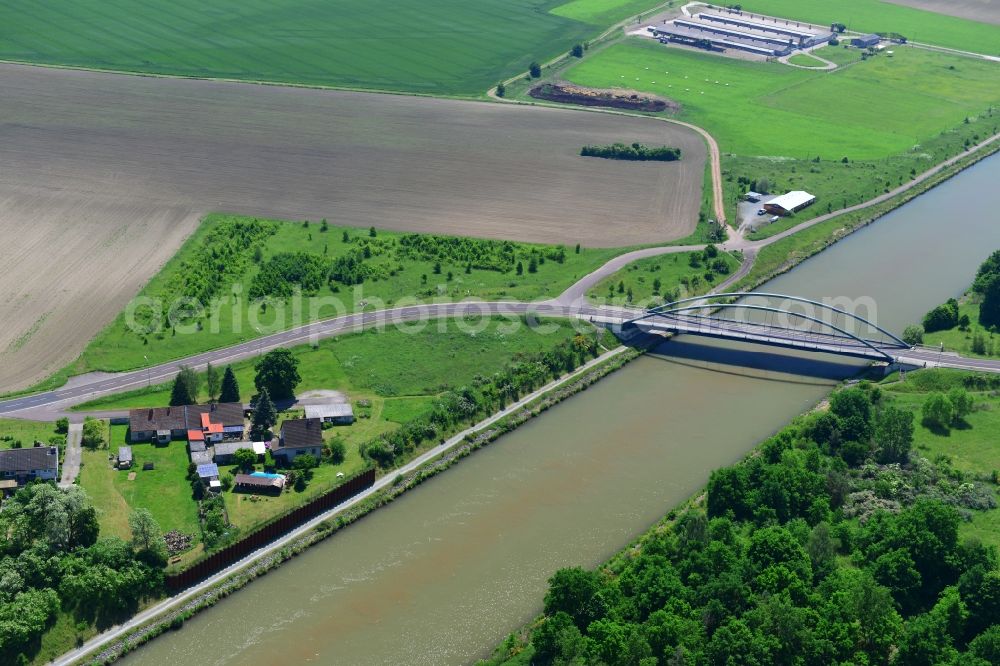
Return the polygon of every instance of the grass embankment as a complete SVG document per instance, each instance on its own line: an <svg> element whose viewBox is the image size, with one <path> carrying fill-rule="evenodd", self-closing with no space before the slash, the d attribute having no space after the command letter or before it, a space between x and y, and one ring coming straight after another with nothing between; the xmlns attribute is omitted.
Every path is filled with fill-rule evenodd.
<svg viewBox="0 0 1000 666"><path fill-rule="evenodd" d="M589 300L616 305L636 305L646 307L683 297L696 296L707 292L717 283L739 267L741 261L730 253L719 251L714 257L705 252L692 252L669 254L636 261L596 284L587 294Z"/></svg>
<svg viewBox="0 0 1000 666"><path fill-rule="evenodd" d="M312 480L302 492L289 489L278 497L255 497L229 491L224 494L230 521L245 532L264 521L325 492L338 482L338 472L348 477L364 467L359 446L428 413L441 392L474 382L478 376L490 376L522 356L544 352L577 335L568 321L543 321L544 329L532 329L516 321L486 320L487 327L472 333L461 329L455 320L432 321L424 331L414 333L393 329L352 334L323 341L315 347L305 345L293 348L303 379L298 390L334 389L345 394L355 405L356 422L323 431L325 442L342 441L347 454L342 464L324 463L314 470ZM149 444L133 444L135 480L128 481L129 472L114 470L108 458L124 441L126 426L111 426L110 449L85 453L80 482L102 511L101 528L115 534L128 536L127 512L140 507L150 508L164 530L176 529L199 538L197 507L186 479L188 456L185 442L174 442L162 448ZM151 391L107 398L90 406L103 409L166 405L169 400L168 387L154 387ZM233 365L245 400L254 392L252 360ZM154 462L154 471L142 471L144 462ZM282 414L282 418L301 416L301 410ZM224 476L236 467L222 466L219 472Z"/></svg>
<svg viewBox="0 0 1000 666"><path fill-rule="evenodd" d="M825 26L838 22L844 23L851 31L901 34L911 41L933 44L955 49L1000 56L1000 26L953 17L878 0L839 0L835 3L822 0L748 0L741 3L743 10L809 22Z"/></svg>
<svg viewBox="0 0 1000 666"><path fill-rule="evenodd" d="M196 6L156 0L140 5L124 0L55 0L29 6L17 3L0 5L0 58L48 64L173 75L271 81L298 84L405 91L433 95L476 95L502 78L527 69L532 60L544 61L596 35L606 26L659 3L655 0L618 0L610 3L591 0L490 0L428 4L414 0L375 5L365 0L344 0L334 3L317 3L304 0L280 0L263 4L224 0L213 3L211 13Z"/></svg>
<svg viewBox="0 0 1000 666"><path fill-rule="evenodd" d="M94 339L67 372L72 375L94 370L119 371L156 363L238 343L309 322L360 310L373 310L421 302L461 300L472 297L488 300L533 300L553 296L627 248L599 249L536 245L514 242L378 231L374 238L369 230L293 222L262 220L212 214L136 298L135 319L149 334L130 325L128 309ZM204 307L198 312L186 310L182 298L194 298ZM306 284L301 300L292 295L295 284ZM312 272L305 276L293 274L307 262ZM267 298L257 299L262 289ZM335 269L337 277L327 278Z"/></svg>
<svg viewBox="0 0 1000 666"><path fill-rule="evenodd" d="M852 232L870 223L971 165L1000 150L1000 142L995 142L988 147L942 170L919 185L882 203L860 210L838 216L794 233L789 236L762 248L758 253L750 272L732 287L734 291L749 290L786 271L841 239Z"/></svg>
<svg viewBox="0 0 1000 666"><path fill-rule="evenodd" d="M36 442L48 444L53 437L58 437L64 442L65 435L57 433L53 423L16 419L0 418L0 449L11 449L16 442L20 442L22 447L29 448Z"/></svg>
<svg viewBox="0 0 1000 666"><path fill-rule="evenodd" d="M741 193L767 182L769 192L803 189L817 195L817 202L794 216L765 228L754 237L764 237L809 218L872 199L996 132L1000 124L993 107L1000 103L1000 69L995 63L906 47L896 48L894 57L880 55L850 66L827 71L793 68L777 63L752 62L668 47L635 37L588 56L562 74L574 84L597 88L628 88L677 100L682 106L676 117L703 127L715 137L723 153L722 162L727 219L736 221L736 203ZM827 48L819 53L838 58L841 50ZM860 98L878 102L858 104Z"/></svg>

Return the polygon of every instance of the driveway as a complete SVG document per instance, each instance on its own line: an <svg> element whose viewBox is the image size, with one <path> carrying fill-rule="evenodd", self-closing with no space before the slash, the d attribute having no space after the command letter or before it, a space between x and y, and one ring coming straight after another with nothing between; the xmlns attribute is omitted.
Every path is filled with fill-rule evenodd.
<svg viewBox="0 0 1000 666"><path fill-rule="evenodd" d="M59 485L61 487L67 487L73 484L79 474L81 463L82 449L81 449L83 425L81 421L76 423L70 423L67 435L67 439L61 479Z"/></svg>

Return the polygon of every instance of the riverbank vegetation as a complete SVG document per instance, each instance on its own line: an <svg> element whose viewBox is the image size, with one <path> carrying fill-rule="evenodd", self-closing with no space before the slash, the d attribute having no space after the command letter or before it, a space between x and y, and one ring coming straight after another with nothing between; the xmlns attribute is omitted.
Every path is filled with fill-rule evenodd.
<svg viewBox="0 0 1000 666"><path fill-rule="evenodd" d="M596 157L608 159L632 161L675 161L681 159L681 152L679 148L663 146L659 147L648 147L639 143L634 143L627 145L621 143L609 144L611 145L597 146L589 145L582 148L580 154L586 157Z"/></svg>
<svg viewBox="0 0 1000 666"><path fill-rule="evenodd" d="M835 392L827 407L801 417L768 440L743 462L713 472L704 495L677 511L599 570L562 569L553 576L544 601L545 615L532 626L525 642L511 635L489 663L726 664L738 653L750 663L990 663L1000 640L996 536L984 540L968 526L997 513L997 480L978 465L1000 466L995 450L982 460L983 450L972 438L947 441L948 456L936 455L931 440L944 435L916 417L943 383L971 398L972 407L962 428L988 438L990 423L976 415L992 413L998 401L991 392L981 390L983 379L963 373L911 373L904 382L875 386L865 383Z"/></svg>
<svg viewBox="0 0 1000 666"><path fill-rule="evenodd" d="M972 285L961 299L952 299L927 313L919 328L921 343L932 346L941 346L943 349L977 357L994 358L1000 357L1000 343L995 336L1000 329L1000 250L994 252L979 266Z"/></svg>
<svg viewBox="0 0 1000 666"><path fill-rule="evenodd" d="M667 254L635 261L596 284L587 294L588 298L595 302L619 305L639 305L645 307L658 305L685 297L700 295L709 291L720 281L739 267L740 259L730 253L719 250L713 245L708 245L704 251Z"/></svg>
<svg viewBox="0 0 1000 666"><path fill-rule="evenodd" d="M576 245L542 245L473 238L392 232L334 226L326 222L288 222L224 215L210 215L176 255L140 293L130 314L128 309L94 339L68 371L73 375L93 370L120 371L227 346L319 319L357 311L386 308L411 302L448 301L470 298L532 300L553 296L625 249L587 249ZM297 299L296 293L318 300Z"/></svg>
<svg viewBox="0 0 1000 666"><path fill-rule="evenodd" d="M997 132L998 120L995 109L1000 102L1000 72L994 63L908 47L895 48L893 57L878 56L830 71L793 68L777 63L754 62L672 48L647 40L633 38L601 50L559 74L576 85L601 89L624 87L678 101L677 117L705 128L718 140L722 154L723 182L728 220L737 221L736 202L752 183L767 181L770 193L804 189L817 196L817 203L794 216L763 228L752 238L763 238L796 223L858 203L892 190L923 171ZM880 99L879 105L863 107L847 102L847 97Z"/></svg>

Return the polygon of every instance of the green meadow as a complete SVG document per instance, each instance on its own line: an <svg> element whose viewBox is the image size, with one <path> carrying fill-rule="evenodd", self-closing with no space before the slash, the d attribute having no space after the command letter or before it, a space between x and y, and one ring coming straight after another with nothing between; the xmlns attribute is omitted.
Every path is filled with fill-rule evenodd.
<svg viewBox="0 0 1000 666"><path fill-rule="evenodd" d="M487 300L535 300L552 297L627 248L593 249L520 243L398 233L360 229L299 222L267 221L276 231L255 244L236 250L212 233L221 226L250 219L226 215L211 215L136 298L155 298L164 304L160 328L147 333L136 332L123 312L97 336L67 371L73 375L92 370L121 371L238 343L299 325L356 311L381 309L419 302L456 301L472 297ZM362 260L370 275L362 284L348 285L323 279L313 295L325 301L272 296L263 301L247 297L255 280L273 256L297 251L311 255L325 267L350 254L371 253ZM233 268L224 275L205 279L218 280L219 307L211 308L206 300L204 316L181 326L171 326L167 315L194 267L205 255L226 255L225 265ZM434 240L419 252L404 248L404 238ZM509 256L514 258L502 266L497 262ZM135 309L141 315L149 310Z"/></svg>
<svg viewBox="0 0 1000 666"><path fill-rule="evenodd" d="M741 261L730 253L719 251L715 258L707 258L703 252L674 253L635 261L596 284L587 294L592 301L604 304L643 306L663 303L673 299L699 295L707 292L739 267Z"/></svg>
<svg viewBox="0 0 1000 666"><path fill-rule="evenodd" d="M682 105L677 117L705 128L717 139L723 152L723 183L729 219L734 221L736 199L754 183L767 179L771 193L804 188L817 196L817 203L794 216L764 227L750 238L763 238L811 217L865 201L890 190L996 132L999 123L996 107L1000 102L1000 64L908 47L895 47L893 57L883 54L861 62L858 51L826 46L817 54L845 66L829 71L794 68L775 62L749 61L665 46L648 40L631 39L589 56L564 73L571 82L594 88L630 88L673 99Z"/></svg>
<svg viewBox="0 0 1000 666"><path fill-rule="evenodd" d="M853 66L830 71L811 71L773 63L741 60L664 46L648 40L631 39L584 59L566 73L571 82L595 88L626 87L670 98L683 105L678 117L703 127L715 136L724 152L750 156L772 156L803 159L862 160L878 159L902 152L1000 103L1000 67L995 63L909 48L897 48L893 57L879 56Z"/></svg>
<svg viewBox="0 0 1000 666"><path fill-rule="evenodd" d="M545 320L543 328L532 328L522 324L522 320L497 319L469 320L461 326L456 320L432 320L418 330L415 326L388 327L383 331L374 329L321 340L315 345L300 345L292 348L302 380L296 392L324 389L343 391L352 399L390 399L400 402L385 409L388 419L399 423L409 420L413 412L428 405L426 398L471 381L477 375L491 375L517 356L542 352L573 336L575 332L567 321ZM168 405L171 385L167 383L98 399L75 407L76 411L117 410ZM253 381L255 358L233 363L244 403L256 392ZM199 398L205 402L208 398L203 381ZM403 398L418 397L416 401L408 404Z"/></svg>
<svg viewBox="0 0 1000 666"><path fill-rule="evenodd" d="M740 3L744 10L825 25L837 22L845 24L851 31L901 34L910 40L991 55L1000 55L1000 26L953 17L876 0L838 0L834 2L827 0L745 0Z"/></svg>
<svg viewBox="0 0 1000 666"><path fill-rule="evenodd" d="M544 61L599 33L601 28L656 4L655 0L575 1L566 3L550 0L458 0L375 2L364 0L313 1L309 0L217 0L208 4L191 0L133 2L129 0L17 0L0 4L0 59L147 73L401 91L438 95L477 95L505 77L526 69L532 60Z"/></svg>

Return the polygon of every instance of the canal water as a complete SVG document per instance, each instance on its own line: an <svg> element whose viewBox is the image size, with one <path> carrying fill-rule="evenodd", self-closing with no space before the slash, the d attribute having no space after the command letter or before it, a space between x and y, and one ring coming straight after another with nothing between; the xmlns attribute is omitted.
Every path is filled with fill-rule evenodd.
<svg viewBox="0 0 1000 666"><path fill-rule="evenodd" d="M366 664L463 664L486 655L499 640L538 613L548 577L560 566L593 566L614 553L703 485L711 469L737 461L760 440L821 399L838 379L852 373L857 363L823 356L798 356L771 349L682 338L635 362L249 586L126 658L129 664L185 663L259 665L279 663ZM768 284L766 290L815 298L869 299L880 324L896 332L969 284L978 263L999 246L1000 157L992 157Z"/></svg>

